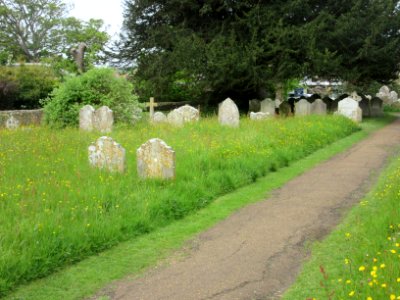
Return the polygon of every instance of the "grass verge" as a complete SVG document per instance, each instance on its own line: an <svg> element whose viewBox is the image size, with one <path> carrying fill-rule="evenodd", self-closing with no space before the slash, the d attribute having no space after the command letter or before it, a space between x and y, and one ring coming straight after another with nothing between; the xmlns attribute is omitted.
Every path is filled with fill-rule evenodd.
<svg viewBox="0 0 400 300"><path fill-rule="evenodd" d="M282 299L292 300L303 299L317 300L334 299L391 300L400 299L400 165L400 157L396 157L381 175L376 185L364 199L350 211L343 221L328 237L312 246L312 255L310 259L304 266L296 281L285 294Z"/></svg>
<svg viewBox="0 0 400 300"><path fill-rule="evenodd" d="M363 130L330 145L299 161L274 173L258 179L255 183L241 188L232 193L219 198L203 209L195 213L164 227L130 241L126 241L111 249L66 268L59 272L21 287L5 299L81 299L94 293L111 281L121 278L130 274L137 275L164 258L183 245L185 241L230 215L234 211L248 204L264 199L272 190L281 186L286 182L314 166L318 163L348 148L355 143L364 138L370 133L390 122L391 117L379 120L369 120L362 124Z"/></svg>

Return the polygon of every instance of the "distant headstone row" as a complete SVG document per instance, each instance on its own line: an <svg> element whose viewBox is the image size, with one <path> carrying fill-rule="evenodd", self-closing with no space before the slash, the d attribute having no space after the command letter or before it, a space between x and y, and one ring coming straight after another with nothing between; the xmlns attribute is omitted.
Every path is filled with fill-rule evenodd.
<svg viewBox="0 0 400 300"><path fill-rule="evenodd" d="M149 140L138 148L136 152L137 156L137 168L138 176L144 179L148 178L169 179L175 179L175 153L172 148L168 146L165 142L157 138ZM118 172L123 173L126 168L126 153L125 149L111 138L103 136L89 146L88 150L89 154L89 162L91 166L111 172Z"/></svg>
<svg viewBox="0 0 400 300"><path fill-rule="evenodd" d="M106 106L102 106L102 107L96 110L90 105L86 105L80 109L79 118L79 126L81 130L87 131L91 131L95 130L99 131L103 133L111 132L113 127L114 119L112 110Z"/></svg>
<svg viewBox="0 0 400 300"><path fill-rule="evenodd" d="M168 123L175 126L182 126L186 123L199 121L200 115L200 111L195 108L189 105L185 105L173 110L166 115L164 113L160 112L155 112L152 117L151 121L154 123Z"/></svg>

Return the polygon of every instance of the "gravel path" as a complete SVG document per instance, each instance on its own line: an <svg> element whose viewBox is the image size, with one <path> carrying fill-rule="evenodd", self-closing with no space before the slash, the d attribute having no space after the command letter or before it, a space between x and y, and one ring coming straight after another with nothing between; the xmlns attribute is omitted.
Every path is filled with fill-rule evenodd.
<svg viewBox="0 0 400 300"><path fill-rule="evenodd" d="M338 223L345 212L362 198L376 180L388 157L394 154L400 144L400 120L397 120L346 151L321 164L289 182L280 189L275 191L270 198L244 208L194 239L185 256L173 260L166 266L149 271L144 277L131 281L118 282L110 297L115 300L150 299L175 299L179 300L200 299L276 299L294 281L302 263L308 254L305 250L304 244L324 237Z"/></svg>

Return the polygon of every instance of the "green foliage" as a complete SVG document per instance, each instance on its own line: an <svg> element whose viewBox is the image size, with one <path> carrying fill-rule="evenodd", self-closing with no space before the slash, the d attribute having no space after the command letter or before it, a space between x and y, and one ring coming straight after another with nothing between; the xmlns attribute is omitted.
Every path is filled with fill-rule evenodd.
<svg viewBox="0 0 400 300"><path fill-rule="evenodd" d="M78 123L79 109L85 105L89 104L98 107L105 105L109 107L113 110L116 121L131 123L140 118L141 111L137 96L133 94L133 86L124 78L117 75L113 69L105 68L96 68L89 71L80 76L70 76L43 101L45 114L45 122L52 126L63 127L69 125L75 125Z"/></svg>
<svg viewBox="0 0 400 300"><path fill-rule="evenodd" d="M0 109L11 109L32 108L36 108L40 107L39 100L48 96L48 95L58 83L58 79L52 69L49 67L41 65L22 65L13 67L0 66Z"/></svg>
<svg viewBox="0 0 400 300"><path fill-rule="evenodd" d="M18 130L11 134L7 131L0 131L0 194L0 230L2 234L2 246L0 250L0 295L5 293L20 283L44 276L59 268L115 245L120 242L143 234L170 223L206 206L217 197L253 182L264 175L289 164L357 130L357 125L346 118L333 116L325 117L315 117L255 122L243 120L240 128L234 130L219 125L216 119L204 119L199 123L179 128L167 126L149 127L146 122L134 130L116 129L111 136L127 150L127 171L124 175L108 173L91 168L87 161L87 146L98 137L97 133L77 133L76 129L71 128L60 131L43 128L34 129L29 132ZM176 181L149 180L144 181L137 176L135 150L147 140L156 136L164 140L177 152Z"/></svg>

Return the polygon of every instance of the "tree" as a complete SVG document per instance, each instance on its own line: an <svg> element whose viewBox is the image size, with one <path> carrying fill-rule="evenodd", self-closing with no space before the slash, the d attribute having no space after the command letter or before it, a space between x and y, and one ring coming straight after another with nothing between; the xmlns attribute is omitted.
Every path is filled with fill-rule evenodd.
<svg viewBox="0 0 400 300"><path fill-rule="evenodd" d="M196 85L201 91L201 98L205 99L207 95L216 101L227 96L248 101L253 97L264 97L268 90L281 90L287 80L316 75L354 81L378 79L382 81L393 79L398 69L400 45L398 35L400 31L397 1L385 0L330 0L326 1L310 0L303 1L293 0L282 1L274 0L267 1L179 0L164 1L160 0L126 0L125 29L120 56L125 61L136 60L138 66L137 77L151 82L158 97L164 98L171 85L171 80L179 72Z"/></svg>
<svg viewBox="0 0 400 300"><path fill-rule="evenodd" d="M88 44L87 59L88 63L92 64L100 62L104 56L102 52L109 38L106 32L101 30L104 21L92 19L86 22L70 17L66 17L67 7L62 0L0 0L0 52L10 53L16 58L20 57L29 62L37 62L43 59L63 55L69 55L69 50L80 42L84 42Z"/></svg>

